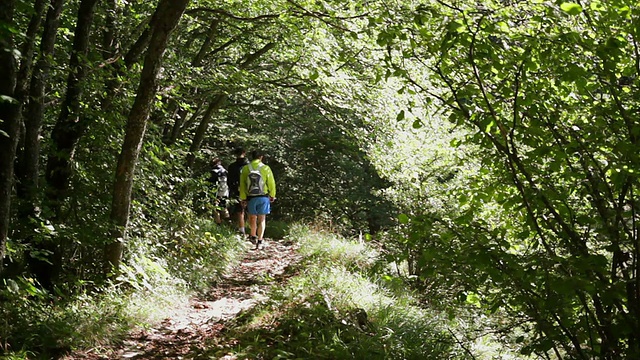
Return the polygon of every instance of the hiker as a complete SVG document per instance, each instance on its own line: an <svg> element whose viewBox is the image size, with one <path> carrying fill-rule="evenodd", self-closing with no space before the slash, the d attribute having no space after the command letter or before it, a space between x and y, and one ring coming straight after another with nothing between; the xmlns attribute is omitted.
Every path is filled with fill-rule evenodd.
<svg viewBox="0 0 640 360"><path fill-rule="evenodd" d="M221 224L223 218L228 220L229 214L226 208L226 203L229 196L229 189L227 181L228 173L222 164L220 158L215 158L212 162L212 166L210 182L216 187L216 199L214 205L214 216L216 224Z"/></svg>
<svg viewBox="0 0 640 360"><path fill-rule="evenodd" d="M262 162L264 154L259 149L252 152L252 161L247 165L242 168L240 179L240 198L243 204L247 206L248 217L250 228L250 240L256 244L256 249L262 249L264 240L264 233L266 226L266 215L270 213L271 204L276 198L276 184L270 167Z"/></svg>
<svg viewBox="0 0 640 360"><path fill-rule="evenodd" d="M239 147L233 151L236 158L235 162L231 163L228 168L228 180L230 204L230 213L233 219L235 220L238 230L243 236L246 235L245 226L245 209L240 200L240 193L239 189L240 185L240 176L242 168L250 162L246 157L246 149Z"/></svg>

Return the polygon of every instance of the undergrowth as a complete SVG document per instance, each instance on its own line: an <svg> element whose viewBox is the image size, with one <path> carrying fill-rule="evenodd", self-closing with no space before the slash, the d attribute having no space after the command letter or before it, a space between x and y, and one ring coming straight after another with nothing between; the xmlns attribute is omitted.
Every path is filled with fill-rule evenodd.
<svg viewBox="0 0 640 360"><path fill-rule="evenodd" d="M179 241L168 239L163 242L156 238L132 238L128 246L129 252L122 264L120 274L110 285L95 287L78 280L75 289L84 289L71 296L43 291L29 277L6 280L0 286L0 359L44 359L57 358L74 349L97 349L120 342L135 327L147 327L165 318L168 312L187 303L193 291L202 291L218 279L226 268L238 261L240 253L244 251L243 241L228 228L218 226L207 220L199 220L182 235Z"/></svg>
<svg viewBox="0 0 640 360"><path fill-rule="evenodd" d="M287 283L273 289L270 299L236 319L236 326L226 335L230 342L238 345L219 351L214 355L219 356L227 352L238 358L257 359L298 359L303 358L326 359L455 359L464 357L464 351L460 348L447 330L448 319L439 313L420 308L410 296L394 294L383 286L384 282L372 272L378 257L377 252L364 242L345 239L330 233L312 232L303 226L295 226L290 229L289 240L298 242L305 260L297 275Z"/></svg>
<svg viewBox="0 0 640 360"><path fill-rule="evenodd" d="M171 272L185 281L191 289L198 291L205 290L220 277L230 264L236 264L240 259L241 255L245 249L246 243L240 239L235 230L228 226L220 226L211 221L198 221L187 234L168 241L159 252L160 256L166 260L168 268Z"/></svg>

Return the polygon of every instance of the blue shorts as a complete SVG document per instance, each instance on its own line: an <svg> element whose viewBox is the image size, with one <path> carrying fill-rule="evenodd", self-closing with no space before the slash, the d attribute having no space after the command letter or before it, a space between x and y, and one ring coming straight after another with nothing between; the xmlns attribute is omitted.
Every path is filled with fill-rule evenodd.
<svg viewBox="0 0 640 360"><path fill-rule="evenodd" d="M247 208L249 215L263 215L270 214L270 201L269 197L254 197L249 199Z"/></svg>

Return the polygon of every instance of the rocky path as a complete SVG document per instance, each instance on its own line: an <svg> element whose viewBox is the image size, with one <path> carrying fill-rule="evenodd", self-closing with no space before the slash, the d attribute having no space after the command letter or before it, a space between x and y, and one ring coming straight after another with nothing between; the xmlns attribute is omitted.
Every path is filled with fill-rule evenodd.
<svg viewBox="0 0 640 360"><path fill-rule="evenodd" d="M134 331L120 348L92 350L67 356L64 360L84 359L212 359L212 346L223 341L220 336L229 320L264 299L270 287L284 281L291 275L287 268L298 261L299 257L293 244L282 241L269 241L264 249L260 250L248 250L240 264L232 269L212 288L204 295L199 298L191 299L189 304L181 309L177 309L158 325L150 329ZM232 355L221 355L220 359L233 359Z"/></svg>

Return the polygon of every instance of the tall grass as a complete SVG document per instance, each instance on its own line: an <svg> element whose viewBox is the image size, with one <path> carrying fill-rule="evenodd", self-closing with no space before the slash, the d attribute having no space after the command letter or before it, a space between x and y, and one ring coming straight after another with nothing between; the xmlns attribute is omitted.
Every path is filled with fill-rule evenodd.
<svg viewBox="0 0 640 360"><path fill-rule="evenodd" d="M238 326L229 337L239 338L239 344L229 350L240 358L303 358L326 359L455 359L464 357L463 349L457 346L447 329L448 319L439 313L420 308L409 295L400 296L392 294L377 277L371 277L371 270L378 257L377 252L361 241L346 239L327 232L312 232L303 226L293 226L290 230L289 239L300 243L300 252L307 257L303 267L287 284L273 290L270 300L238 320Z"/></svg>
<svg viewBox="0 0 640 360"><path fill-rule="evenodd" d="M330 265L339 264L355 271L362 271L371 269L378 259L379 255L378 252L364 242L359 240L343 238L333 233L320 230L312 231L303 225L297 224L291 227L289 234L289 238L299 243L301 254L309 258L314 258L317 265L325 264Z"/></svg>

